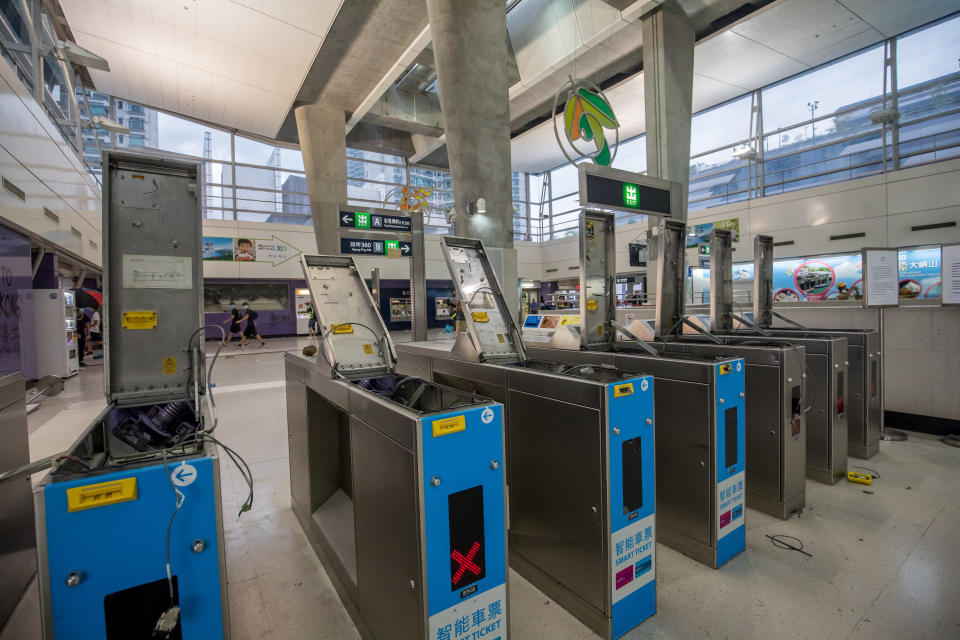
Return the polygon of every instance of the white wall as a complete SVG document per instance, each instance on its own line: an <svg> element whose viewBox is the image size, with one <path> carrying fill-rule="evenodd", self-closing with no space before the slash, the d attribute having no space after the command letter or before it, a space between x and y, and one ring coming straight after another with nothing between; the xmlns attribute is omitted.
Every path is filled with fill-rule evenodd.
<svg viewBox="0 0 960 640"><path fill-rule="evenodd" d="M26 193L26 202L22 201L4 190L0 190L0 218L41 236L98 265L101 261L100 190L71 146L64 141L58 129L17 78L15 72L4 59L0 64L0 174ZM44 215L44 206L60 218L58 224Z"/></svg>
<svg viewBox="0 0 960 640"><path fill-rule="evenodd" d="M207 236L266 239L274 237L288 243L303 253L316 254L316 240L313 226L287 225L234 221L204 220L203 234ZM298 260L291 260L276 266L269 263L231 262L204 261L204 276L214 278L265 278L298 279L303 277ZM358 267L366 278L374 267L379 267L382 279L409 279L409 259L356 257ZM427 235L424 239L426 255L426 275L428 279L449 280L449 275L440 250L441 235ZM517 243L519 275L524 278L539 279L541 245L537 243Z"/></svg>

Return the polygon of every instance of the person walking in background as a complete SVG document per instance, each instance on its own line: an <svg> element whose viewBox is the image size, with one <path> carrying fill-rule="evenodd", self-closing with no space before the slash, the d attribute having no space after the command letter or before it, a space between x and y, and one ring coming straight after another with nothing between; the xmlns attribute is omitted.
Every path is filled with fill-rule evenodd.
<svg viewBox="0 0 960 640"><path fill-rule="evenodd" d="M102 336L101 317L98 309L94 308L92 314L89 327L90 339L90 343L88 346L88 354L92 355L95 349L103 349Z"/></svg>
<svg viewBox="0 0 960 640"><path fill-rule="evenodd" d="M229 344L235 334L239 337L241 346L243 343L243 337L240 323L242 316L241 312L236 307L235 302L230 302L230 315L222 324L230 323L228 336L224 344Z"/></svg>
<svg viewBox="0 0 960 640"><path fill-rule="evenodd" d="M84 309L78 307L76 319L76 334L78 342L78 355L79 365L82 367L88 366L83 361L85 355L89 332L89 325L90 321L86 314Z"/></svg>
<svg viewBox="0 0 960 640"><path fill-rule="evenodd" d="M243 316L241 317L240 322L246 321L247 323L241 338L240 349L246 344L249 338L255 337L259 342L259 346L262 347L266 344L262 337L259 334L256 322L258 315L256 311L250 308L248 302L243 302L242 307Z"/></svg>
<svg viewBox="0 0 960 640"><path fill-rule="evenodd" d="M317 328L318 324L315 310L311 302L308 305L308 330L309 336L313 337L317 335Z"/></svg>

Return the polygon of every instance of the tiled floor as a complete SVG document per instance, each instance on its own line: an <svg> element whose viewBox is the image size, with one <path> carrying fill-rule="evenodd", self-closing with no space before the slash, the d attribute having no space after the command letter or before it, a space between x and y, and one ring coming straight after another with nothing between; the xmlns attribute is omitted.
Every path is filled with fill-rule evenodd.
<svg viewBox="0 0 960 640"><path fill-rule="evenodd" d="M960 639L960 450L914 434L906 443L881 443L881 453L867 464L883 476L869 488L844 482L832 487L807 482L807 508L802 518L783 522L748 510L747 551L716 572L660 545L657 551L658 614L630 633L628 639L749 638ZM290 510L282 351L303 346L305 339L270 340L266 348L226 349L214 372L221 423L217 434L245 458L253 470L256 494L253 510L238 519L236 514L246 490L235 469L224 467L223 492L230 613L233 639L347 639L359 637L331 584ZM32 457L39 458L66 447L102 406L102 367L92 364L29 417ZM510 574L510 630L513 639L577 640L597 637L518 575ZM27 592L0 640L32 640L40 637L37 588L33 584ZM765 534L785 533L800 538L813 558L773 547Z"/></svg>

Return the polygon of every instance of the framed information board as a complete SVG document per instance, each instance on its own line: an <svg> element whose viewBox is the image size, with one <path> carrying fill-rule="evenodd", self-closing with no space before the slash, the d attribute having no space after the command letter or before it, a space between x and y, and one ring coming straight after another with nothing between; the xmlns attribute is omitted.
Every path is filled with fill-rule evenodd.
<svg viewBox="0 0 960 640"><path fill-rule="evenodd" d="M943 245L941 249L941 296L943 305L960 305L960 243Z"/></svg>
<svg viewBox="0 0 960 640"><path fill-rule="evenodd" d="M879 248L862 248L862 259L863 297L865 307L876 307L899 306L899 270L898 253L897 249Z"/></svg>

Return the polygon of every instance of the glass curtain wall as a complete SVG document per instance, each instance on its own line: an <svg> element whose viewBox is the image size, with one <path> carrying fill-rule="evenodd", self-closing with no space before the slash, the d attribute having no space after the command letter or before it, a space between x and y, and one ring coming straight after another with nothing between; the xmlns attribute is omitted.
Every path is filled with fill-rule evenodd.
<svg viewBox="0 0 960 640"><path fill-rule="evenodd" d="M960 16L955 15L695 114L692 119L689 210L698 210L764 196L788 192L960 156L960 69L956 52L960 51ZM530 177L532 208L530 216L534 241L576 235L577 189L575 167L567 165ZM614 167L641 172L646 171L645 139L641 136L620 144ZM882 113L884 90L884 50L895 51L895 62L887 78L887 110L893 101L892 80L896 79L897 116L884 128ZM640 220L644 217L618 214L618 225Z"/></svg>

